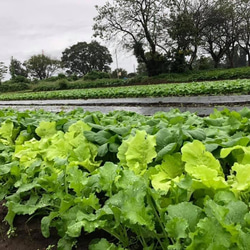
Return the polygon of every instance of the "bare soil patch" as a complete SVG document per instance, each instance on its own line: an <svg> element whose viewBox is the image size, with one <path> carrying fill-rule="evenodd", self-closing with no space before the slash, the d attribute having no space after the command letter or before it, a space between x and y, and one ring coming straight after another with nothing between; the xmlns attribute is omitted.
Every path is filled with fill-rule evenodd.
<svg viewBox="0 0 250 250"><path fill-rule="evenodd" d="M49 248L51 250L55 250L59 237L56 231L52 229L51 232L51 236L48 238L44 238L41 232L40 225L41 217L37 216L31 218L28 216L16 216L14 223L16 230L14 235L9 238L7 234L9 229L9 225L3 221L7 213L7 208L3 204L3 200L0 203L0 222L1 220L0 229L0 250L45 250ZM98 238L111 238L108 234L102 231L98 231L90 234L83 234L78 240L77 245L75 249L87 250L89 244L93 239Z"/></svg>

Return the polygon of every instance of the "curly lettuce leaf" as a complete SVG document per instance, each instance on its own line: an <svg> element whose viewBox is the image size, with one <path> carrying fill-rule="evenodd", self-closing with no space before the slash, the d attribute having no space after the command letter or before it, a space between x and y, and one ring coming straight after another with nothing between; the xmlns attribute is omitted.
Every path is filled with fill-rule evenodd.
<svg viewBox="0 0 250 250"><path fill-rule="evenodd" d="M5 145L11 145L13 144L13 140L12 138L14 131L14 125L12 121L7 120L3 122L2 121L0 128L0 142L4 144Z"/></svg>
<svg viewBox="0 0 250 250"><path fill-rule="evenodd" d="M118 154L117 155L119 159L122 166L127 167L132 170L137 174L142 174L146 171L148 164L152 162L152 161L157 155L155 148L156 144L156 140L155 136L149 135L145 131L141 131L137 130L135 136L131 136L126 140L122 143L118 150Z"/></svg>
<svg viewBox="0 0 250 250"><path fill-rule="evenodd" d="M193 178L194 182L194 188L202 188L203 184L203 188L222 189L229 187L225 180L223 172L221 166L219 162L210 152L206 151L205 146L199 141L193 141L192 143L188 143L183 146L181 150L182 152L182 161L186 162L185 167L185 171Z"/></svg>
<svg viewBox="0 0 250 250"><path fill-rule="evenodd" d="M236 145L236 146L228 148L224 148L221 150L220 157L222 158L226 158L229 154L233 154L232 155L235 160L236 161L241 164L248 164L250 161L250 147L240 146L241 145Z"/></svg>
<svg viewBox="0 0 250 250"><path fill-rule="evenodd" d="M57 133L56 126L56 122L54 121L50 122L46 121L41 121L39 125L35 130L36 134L40 137L42 138L45 137L50 137L55 134Z"/></svg>
<svg viewBox="0 0 250 250"><path fill-rule="evenodd" d="M185 168L190 168L201 165L207 166L210 169L214 169L218 174L223 175L223 172L219 162L210 152L206 151L205 145L201 142L196 140L191 143L188 143L183 146L181 150L182 154L182 159L185 163L186 161Z"/></svg>
<svg viewBox="0 0 250 250"><path fill-rule="evenodd" d="M250 186L250 164L244 164L235 163L232 168L232 172L229 178L232 188L235 191L245 191L249 190Z"/></svg>

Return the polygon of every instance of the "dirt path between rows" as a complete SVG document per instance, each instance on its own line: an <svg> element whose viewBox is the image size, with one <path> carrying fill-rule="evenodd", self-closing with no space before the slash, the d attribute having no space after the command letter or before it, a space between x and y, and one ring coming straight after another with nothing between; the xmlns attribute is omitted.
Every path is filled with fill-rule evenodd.
<svg viewBox="0 0 250 250"><path fill-rule="evenodd" d="M214 108L221 110L228 108L231 110L239 111L244 107L250 108L250 95L229 95L227 96L186 96L178 97L134 98L101 99L92 99L84 100L80 99L64 100L37 100L3 101L0 102L0 109L11 108L21 111L42 109L46 111L58 112L63 111L68 112L77 108L81 108L86 111L99 111L106 113L116 110L122 110L135 112L144 115L152 115L160 111L167 112L173 108L178 109L182 112L188 111L194 113L196 113L201 116L206 116L213 112Z"/></svg>

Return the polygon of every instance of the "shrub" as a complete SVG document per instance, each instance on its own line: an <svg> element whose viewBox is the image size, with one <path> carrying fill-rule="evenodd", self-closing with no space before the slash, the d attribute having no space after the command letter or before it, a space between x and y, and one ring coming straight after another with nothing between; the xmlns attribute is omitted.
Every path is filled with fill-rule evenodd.
<svg viewBox="0 0 250 250"><path fill-rule="evenodd" d="M54 82L58 80L58 77L57 76L53 76L45 79L43 80L49 82Z"/></svg>
<svg viewBox="0 0 250 250"><path fill-rule="evenodd" d="M109 74L105 72L96 71L92 71L88 73L84 76L84 80L93 80L106 78L110 78Z"/></svg>
<svg viewBox="0 0 250 250"><path fill-rule="evenodd" d="M63 90L64 89L68 89L68 80L66 79L61 79L57 81L58 86L59 84L59 89Z"/></svg>
<svg viewBox="0 0 250 250"><path fill-rule="evenodd" d="M30 83L31 82L30 79L29 79L26 77L18 75L19 76L16 76L13 78L11 80L12 83Z"/></svg>
<svg viewBox="0 0 250 250"><path fill-rule="evenodd" d="M58 90L58 88L59 88L57 84L53 83L42 83L38 84L39 85L33 87L32 90L32 91L36 92L43 91L49 91Z"/></svg>
<svg viewBox="0 0 250 250"><path fill-rule="evenodd" d="M62 73L59 73L57 77L59 79L65 79L66 77L66 75Z"/></svg>
<svg viewBox="0 0 250 250"><path fill-rule="evenodd" d="M68 81L76 81L80 78L75 74L73 74L67 77Z"/></svg>
<svg viewBox="0 0 250 250"><path fill-rule="evenodd" d="M127 77L130 78L136 77L138 75L135 73L128 73Z"/></svg>
<svg viewBox="0 0 250 250"><path fill-rule="evenodd" d="M1 93L10 92L22 91L27 90L29 89L29 85L25 83L14 83L12 84L4 84L0 85L0 91Z"/></svg>
<svg viewBox="0 0 250 250"><path fill-rule="evenodd" d="M36 78L35 77L32 81L33 84L38 84L39 82L40 81Z"/></svg>

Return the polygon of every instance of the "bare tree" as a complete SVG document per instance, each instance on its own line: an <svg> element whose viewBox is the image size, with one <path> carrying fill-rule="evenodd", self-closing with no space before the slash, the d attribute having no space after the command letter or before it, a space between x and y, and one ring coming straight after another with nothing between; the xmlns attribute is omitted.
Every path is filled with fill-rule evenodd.
<svg viewBox="0 0 250 250"><path fill-rule="evenodd" d="M42 54L38 55L35 55L33 56L28 60L24 63L28 71L32 76L37 78L41 80L44 79L51 77L61 66L61 64L59 60L56 60Z"/></svg>
<svg viewBox="0 0 250 250"><path fill-rule="evenodd" d="M3 80L4 76L7 72L7 66L5 66L3 62L0 62L0 85L2 80Z"/></svg>
<svg viewBox="0 0 250 250"><path fill-rule="evenodd" d="M166 27L163 26L163 21L168 14L168 0L115 0L111 2L107 2L103 7L97 6L98 16L94 18L95 23L93 28L95 32L95 35L108 40L112 39L121 44L127 49L133 51L139 62L144 62L146 66L149 75L155 75L162 72L164 70L165 58L163 54L167 52L166 46L167 32Z"/></svg>
<svg viewBox="0 0 250 250"><path fill-rule="evenodd" d="M189 59L186 63L189 69L192 69L192 65L197 56L198 50L202 43L202 36L204 31L205 25L206 14L208 9L209 4L209 0L171 0L171 10L169 18L167 23L168 29L169 34L172 40L172 46L177 53L182 52L185 57L189 56Z"/></svg>
<svg viewBox="0 0 250 250"><path fill-rule="evenodd" d="M230 2L227 0L215 0L217 1L212 1L208 7L207 13L205 21L205 28L203 34L203 47L211 56L214 62L214 67L217 68L222 58L226 55L234 54L234 50L236 42L236 25L234 13L234 6L232 1Z"/></svg>
<svg viewBox="0 0 250 250"><path fill-rule="evenodd" d="M236 7L237 14L241 19L239 30L238 44L239 44L241 48L245 51L248 57L248 66L250 66L250 0L242 0L237 2L237 9Z"/></svg>

